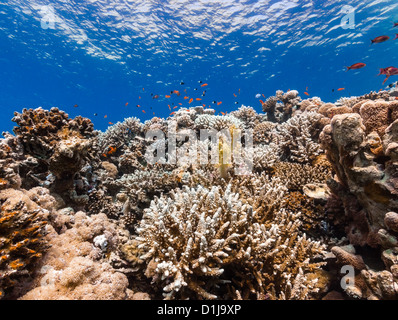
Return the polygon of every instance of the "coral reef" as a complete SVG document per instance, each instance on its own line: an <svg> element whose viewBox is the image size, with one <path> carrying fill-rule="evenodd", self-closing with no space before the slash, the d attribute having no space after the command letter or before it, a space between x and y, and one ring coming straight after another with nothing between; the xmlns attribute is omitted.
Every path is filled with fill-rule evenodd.
<svg viewBox="0 0 398 320"><path fill-rule="evenodd" d="M79 116L73 119L58 109L25 109L14 116L14 135L5 132L0 142L0 299L325 299L398 299L398 199L397 188L398 102L387 90L358 97L343 98L333 103L325 103L317 97L302 100L294 89L287 92L280 91L261 104L265 114L245 105L225 115L215 115L215 110L198 106L178 109L166 119L155 117L142 123L138 118L131 117L110 127L104 132L95 131L90 120ZM351 265L355 273L353 282L342 287L342 268ZM253 141L242 138L234 143L227 138L234 130L253 133ZM199 139L202 128L217 131L217 141ZM216 161L197 161L191 147L209 160L216 154ZM150 155L157 157L157 147L166 149L155 164L147 159ZM174 137L177 150L175 157L169 153ZM232 162L223 162L230 154Z"/></svg>

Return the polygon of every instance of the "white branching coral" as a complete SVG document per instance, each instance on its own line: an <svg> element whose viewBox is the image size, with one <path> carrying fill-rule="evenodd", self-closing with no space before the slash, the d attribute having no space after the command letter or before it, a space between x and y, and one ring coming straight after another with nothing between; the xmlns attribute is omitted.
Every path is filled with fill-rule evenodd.
<svg viewBox="0 0 398 320"><path fill-rule="evenodd" d="M219 130L228 129L233 126L237 129L244 129L244 125L242 121L237 118L233 116L228 115L226 116L221 116L211 115L203 114L205 115L200 115L196 118L195 122L195 126L199 129L212 129Z"/></svg>
<svg viewBox="0 0 398 320"><path fill-rule="evenodd" d="M109 128L103 133L101 132L98 137L98 144L101 150L106 150L109 146L118 147L124 145L129 145L130 141L136 136L141 134L143 129L143 125L138 118L134 117L127 118L122 122L118 122Z"/></svg>
<svg viewBox="0 0 398 320"><path fill-rule="evenodd" d="M257 222L256 213L249 203L241 201L238 193L233 193L229 184L225 189L218 186L207 189L202 187L178 189L171 192L170 197L161 196L152 201L150 208L146 210L139 226L137 240L140 248L144 253L140 258L148 264L146 274L163 287L165 299L192 297L192 292L199 298L209 299L242 297L247 298L251 295L258 298L267 294L273 298L306 298L317 289L306 277L307 273L319 268L319 264L310 262L311 258L322 251L322 245L297 234L300 223L299 213L294 214L283 210L274 213L272 219L264 223ZM290 287L294 288L294 295L287 294ZM295 278L301 283L296 285Z"/></svg>
<svg viewBox="0 0 398 320"><path fill-rule="evenodd" d="M320 154L323 152L320 145L317 140L316 131L317 122L321 120L323 116L314 111L312 112L305 112L294 116L284 123L277 127L275 135L278 145L283 151L282 160L289 160L302 163L308 162L315 159Z"/></svg>

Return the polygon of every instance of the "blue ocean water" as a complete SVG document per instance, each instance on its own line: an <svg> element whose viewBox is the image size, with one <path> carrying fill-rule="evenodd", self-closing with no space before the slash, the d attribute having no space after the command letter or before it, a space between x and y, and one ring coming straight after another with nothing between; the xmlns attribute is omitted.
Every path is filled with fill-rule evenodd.
<svg viewBox="0 0 398 320"><path fill-rule="evenodd" d="M398 20L398 2L394 0L315 1L305 0L198 0L62 0L56 1L11 0L0 2L0 83L1 131L12 131L12 112L40 106L44 108L58 107L72 116L80 115L92 119L96 129L105 130L110 124L134 115L144 121L154 116L167 117L174 107L204 104L224 112L236 109L244 103L261 112L261 104L255 95L259 93L267 97L275 94L276 90L297 89L302 98L316 96L327 102L333 102L342 96L362 95L373 90L379 90L398 79L392 76L383 87L384 76L377 77L380 68L391 66L398 67L398 39L394 40L398 27L392 27ZM358 62L366 63L366 67L346 72L345 67ZM372 45L370 40L383 35L389 35L389 41ZM182 95L171 94L171 98L165 98L177 89ZM195 99L190 105L184 96Z"/></svg>

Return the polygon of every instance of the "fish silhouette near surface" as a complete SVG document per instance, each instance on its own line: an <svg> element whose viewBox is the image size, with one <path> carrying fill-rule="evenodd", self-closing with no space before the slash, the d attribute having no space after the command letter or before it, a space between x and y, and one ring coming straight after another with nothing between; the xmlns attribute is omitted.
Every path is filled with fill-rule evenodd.
<svg viewBox="0 0 398 320"><path fill-rule="evenodd" d="M348 69L345 71L359 69L364 67L367 65L364 63L355 63L355 64L345 67Z"/></svg>
<svg viewBox="0 0 398 320"><path fill-rule="evenodd" d="M372 41L371 39L371 44L376 43L381 43L386 41L389 40L389 36L385 36L386 35L382 36L379 36L375 38Z"/></svg>

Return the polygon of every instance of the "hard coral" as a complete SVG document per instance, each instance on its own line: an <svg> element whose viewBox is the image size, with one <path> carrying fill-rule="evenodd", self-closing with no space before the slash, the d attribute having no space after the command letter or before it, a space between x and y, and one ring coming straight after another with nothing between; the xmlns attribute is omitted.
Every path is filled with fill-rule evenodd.
<svg viewBox="0 0 398 320"><path fill-rule="evenodd" d="M55 200L49 196L46 196L46 202L42 202L43 196L39 193L46 194L39 190L30 190L32 191L7 189L0 192L0 203L1 207L0 218L0 287L4 292L4 297L13 296L12 289L31 275L37 262L42 256L47 247L47 244L44 238L46 232L47 216L49 211L43 207L49 208L53 205Z"/></svg>
<svg viewBox="0 0 398 320"><path fill-rule="evenodd" d="M68 223L67 228L61 228L64 233L58 234L53 228L48 236L51 247L43 257L30 291L20 298L26 300L43 299L47 300L88 299L96 300L105 299L128 299L133 293L127 289L128 283L127 276L113 268L112 264L117 260L117 248L119 239L117 227L103 214L88 216L82 212L78 212L73 215L67 214L65 211L59 211L55 213L58 222ZM101 242L99 246L98 238L106 240ZM60 215L68 215L61 219Z"/></svg>
<svg viewBox="0 0 398 320"><path fill-rule="evenodd" d="M281 211L275 215L273 220L261 225L255 221L255 213L250 205L242 203L238 194L232 193L230 184L224 191L219 187L214 187L210 190L200 187L193 189L176 190L171 193L169 198L163 197L154 200L145 212L139 228L137 240L145 253L141 258L148 264L147 275L164 288L166 298L179 297L196 297L205 299L240 297L247 298L252 295L259 297L268 293L272 298L291 299L305 298L315 292L315 282L307 278L309 272L320 265L310 263L311 257L322 251L320 245L296 234L299 223L296 215Z"/></svg>

